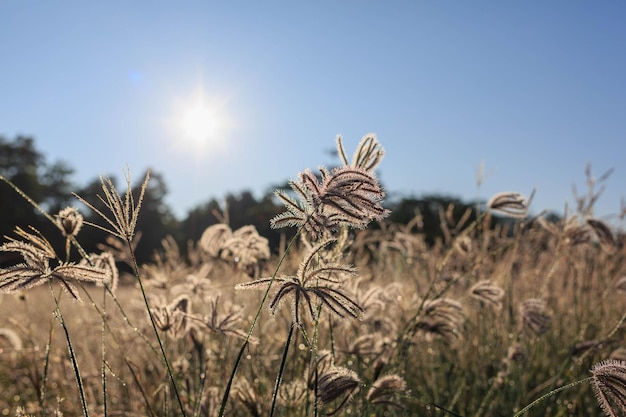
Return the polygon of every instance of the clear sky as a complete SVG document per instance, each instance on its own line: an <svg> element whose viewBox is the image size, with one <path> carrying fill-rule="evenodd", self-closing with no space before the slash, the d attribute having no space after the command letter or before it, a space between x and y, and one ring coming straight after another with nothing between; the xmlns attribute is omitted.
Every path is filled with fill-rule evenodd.
<svg viewBox="0 0 626 417"><path fill-rule="evenodd" d="M375 132L387 152L380 168L380 177L391 197L443 193L466 199L485 198L499 191L537 192L532 208L536 212L545 208L562 212L566 201L572 202L572 183L584 190L584 166L590 161L597 176L615 167L597 207L597 216L617 215L626 189L626 3L622 1L279 1L110 1L104 2L0 0L0 135L10 139L19 134L32 136L49 161L62 159L77 170L74 179L81 185L105 172L121 178L126 165L138 176L148 167L164 175L169 188L168 202L180 218L193 206L247 188L259 195L303 170L337 162L328 152L334 148L335 135L341 134L350 154L364 133ZM476 186L476 172L482 161L486 178L479 191Z"/></svg>

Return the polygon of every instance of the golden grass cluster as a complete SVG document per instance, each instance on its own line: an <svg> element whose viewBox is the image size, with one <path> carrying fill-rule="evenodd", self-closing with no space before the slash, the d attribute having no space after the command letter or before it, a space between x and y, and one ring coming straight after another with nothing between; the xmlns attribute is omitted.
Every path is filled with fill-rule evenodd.
<svg viewBox="0 0 626 417"><path fill-rule="evenodd" d="M619 416L626 412L626 283L624 240L591 214L595 195L583 197L576 214L554 224L541 217L527 218L528 200L517 192L495 195L473 224L466 216L454 225L450 207L441 207L443 238L430 247L423 239L419 214L407 226L385 222L384 194L373 172L384 154L374 135L365 136L349 163L340 139L336 144L344 166L315 175L307 169L291 184L293 193L276 193L287 209L273 220L274 227L296 226L298 234L281 257L270 253L266 240L251 225L234 231L226 223L212 226L183 253L170 238L150 264L135 265L132 239L143 196L119 195L109 180L102 179L104 199L112 214L102 213L104 227L117 241L109 240L103 254L86 254L80 250L80 227L87 227L79 213L71 208L53 217L68 242L65 254L59 256L37 232L19 229L16 237L2 244L0 250L19 253L24 261L0 272L0 306L0 415L189 416L310 416L333 415L382 416L516 416L521 410L531 416ZM492 227L492 209L514 217L509 227ZM132 273L119 273L112 259L125 264ZM366 228L374 220L380 227Z"/></svg>

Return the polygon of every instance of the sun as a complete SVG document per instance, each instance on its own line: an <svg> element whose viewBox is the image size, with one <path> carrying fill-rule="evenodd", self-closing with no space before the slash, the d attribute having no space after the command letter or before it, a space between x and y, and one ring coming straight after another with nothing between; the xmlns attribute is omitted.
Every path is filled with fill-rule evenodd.
<svg viewBox="0 0 626 417"><path fill-rule="evenodd" d="M178 150L204 153L214 151L223 150L227 144L227 134L231 124L225 108L225 103L217 97L211 97L204 88L199 87L185 98L179 98L175 101L173 114L168 123L171 131L175 146Z"/></svg>
<svg viewBox="0 0 626 417"><path fill-rule="evenodd" d="M180 119L180 128L183 135L188 139L196 143L200 144L208 142L216 141L219 128L219 122L215 110L204 103L200 102L189 107L182 112Z"/></svg>

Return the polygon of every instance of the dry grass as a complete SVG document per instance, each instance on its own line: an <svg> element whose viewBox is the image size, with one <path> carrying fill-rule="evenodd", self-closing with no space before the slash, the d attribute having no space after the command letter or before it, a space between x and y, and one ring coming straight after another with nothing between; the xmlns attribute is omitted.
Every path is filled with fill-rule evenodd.
<svg viewBox="0 0 626 417"><path fill-rule="evenodd" d="M516 193L501 194L496 209L510 208L518 218L509 230L487 228L491 213L483 213L476 222L462 228L443 222L446 239L428 249L419 233L419 217L407 227L382 223L381 230L362 229L369 221L383 217L376 179L368 172L381 161L382 151L375 140L367 139L349 166L340 141L338 146L347 169L323 172L321 183L308 171L294 184L295 196L280 194L288 209L277 222L296 225L305 231L282 259L267 254L266 241L250 228L234 232L226 225L212 228L183 256L171 239L152 263L138 268L142 289L126 277L114 292L88 284L81 287L83 303L61 295L58 309L47 285L21 293L0 296L0 414L84 415L65 338L56 311L61 311L72 342L89 415L218 416L221 407L224 415L245 416L277 415L442 416L513 416L528 404L550 392L527 411L532 416L584 416L617 415L624 411L625 307L626 248L602 222L589 216L592 205L580 204L584 211L558 225L524 217L526 200ZM168 362L161 351L143 297L145 293ZM130 208L121 219L135 218L133 199L119 201ZM126 240L134 231L119 228L118 237ZM238 291L234 288L257 287L263 291ZM555 389L580 380L566 390ZM355 207L351 196L364 203ZM115 220L108 225L117 232Z"/></svg>

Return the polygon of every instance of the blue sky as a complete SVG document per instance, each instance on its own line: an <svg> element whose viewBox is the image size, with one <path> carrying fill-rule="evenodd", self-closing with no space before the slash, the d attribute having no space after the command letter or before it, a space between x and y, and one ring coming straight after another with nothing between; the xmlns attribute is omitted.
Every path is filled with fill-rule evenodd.
<svg viewBox="0 0 626 417"><path fill-rule="evenodd" d="M590 161L597 176L615 167L595 213L600 217L618 214L626 183L626 3L619 1L471 1L193 2L71 2L0 1L0 135L11 139L19 134L32 136L49 161L64 160L77 170L74 179L81 185L105 172L121 177L126 165L137 175L149 167L163 175L169 187L168 202L180 218L196 204L249 188L259 195L305 169L336 162L329 154L337 134L341 134L350 153L364 134L375 132L387 153L380 167L380 177L391 196L443 193L467 199L486 198L499 191L537 192L532 208L536 212L544 208L562 212L566 201L572 204L572 183L584 190L584 166ZM200 101L216 121L205 141L195 141L179 126L188 109ZM481 189L476 188L476 171L482 161L487 175Z"/></svg>

